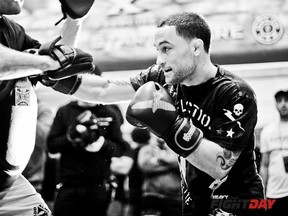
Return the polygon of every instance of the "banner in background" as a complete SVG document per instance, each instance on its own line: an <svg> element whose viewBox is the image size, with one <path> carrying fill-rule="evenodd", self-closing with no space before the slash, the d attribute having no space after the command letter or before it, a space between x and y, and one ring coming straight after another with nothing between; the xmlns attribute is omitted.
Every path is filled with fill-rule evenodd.
<svg viewBox="0 0 288 216"><path fill-rule="evenodd" d="M237 1L225 0L104 0L96 0L90 14L85 21L81 35L79 47L91 53L94 57L95 61L103 71L130 70L145 68L154 63L156 58L156 50L153 44L154 33L158 21L162 18L174 13L185 11L195 12L203 15L207 20L211 27L212 33L212 39L211 54L213 62L220 64L234 64L264 62L288 61L288 0L241 0ZM48 7L36 10L35 11L19 21L23 23L28 33L34 37L43 41L49 40L55 31L54 24L62 17L59 2L54 0L49 2L53 2L53 7Z"/></svg>

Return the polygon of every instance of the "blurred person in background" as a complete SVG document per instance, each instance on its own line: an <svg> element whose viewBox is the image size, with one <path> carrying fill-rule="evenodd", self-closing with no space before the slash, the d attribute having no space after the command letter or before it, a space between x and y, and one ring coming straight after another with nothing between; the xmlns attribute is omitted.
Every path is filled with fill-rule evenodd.
<svg viewBox="0 0 288 216"><path fill-rule="evenodd" d="M140 170L137 162L140 149L145 146L149 144L151 138L151 134L149 130L145 129L138 128L134 128L131 132L131 138L135 145L133 149L134 153L133 154L133 160L134 162L132 167L128 175L128 200L127 207L125 211L125 216L140 216L141 212L142 198L142 188L144 177L144 175L141 170Z"/></svg>
<svg viewBox="0 0 288 216"><path fill-rule="evenodd" d="M60 162L59 178L60 184L55 201L53 213L57 216L65 216L94 215L105 216L109 205L117 187L117 179L112 173L110 168L113 157L127 156L126 163L129 156L130 147L128 143L123 140L120 127L123 122L123 118L119 109L117 111L115 105L109 105L95 104L78 101L72 101L67 104L59 108L54 119L47 142L48 149L50 153L61 153ZM130 165L134 161L130 157Z"/></svg>
<svg viewBox="0 0 288 216"><path fill-rule="evenodd" d="M268 209L267 214L269 216L276 216L287 215L288 209L288 141L288 90L281 90L276 92L275 97L275 101L277 110L279 114L279 119L272 122L264 127L261 133L260 140L262 157L262 161L260 169L260 173L263 179L264 184L267 198L276 200L272 207L272 209Z"/></svg>
<svg viewBox="0 0 288 216"><path fill-rule="evenodd" d="M142 187L142 206L141 215L170 216L182 216L181 191L181 180L180 173L178 165L178 160L177 156L167 145L162 139L158 138L154 141L140 149L137 162L140 170L144 173L144 179Z"/></svg>
<svg viewBox="0 0 288 216"><path fill-rule="evenodd" d="M111 183L114 184L114 189L112 192L110 203L107 210L106 215L107 216L122 216L124 213L127 201L126 193L125 188L125 180L127 177L132 167L133 163L133 156L134 154L130 144L127 143L129 142L123 141L126 142L126 148L123 148L119 149L118 147L118 153L115 154L119 156L116 156L111 158L111 162L110 167L111 172L112 180L114 179L114 182ZM119 109L118 105L114 104L110 104L110 106L115 107L115 109L119 116L122 116L121 110ZM121 126L123 125L124 121L122 121Z"/></svg>
<svg viewBox="0 0 288 216"><path fill-rule="evenodd" d="M0 84L0 117L1 121L0 126L0 215L13 216L19 215L23 216L36 214L47 215L51 215L50 211L40 195L27 180L22 173L28 162L33 151L35 142L37 115L37 97L34 90L35 81L26 77L32 73L28 68L32 69L33 73L38 73L36 69L41 69L42 71L55 70L61 67L60 63L49 55L35 56L23 51L40 47L40 43L36 40L27 35L24 28L5 15L19 15L25 0L0 0L0 73L1 77ZM68 15L67 18L61 29L62 38L62 42L71 46L75 46L77 37L80 30L83 19L73 19Z"/></svg>

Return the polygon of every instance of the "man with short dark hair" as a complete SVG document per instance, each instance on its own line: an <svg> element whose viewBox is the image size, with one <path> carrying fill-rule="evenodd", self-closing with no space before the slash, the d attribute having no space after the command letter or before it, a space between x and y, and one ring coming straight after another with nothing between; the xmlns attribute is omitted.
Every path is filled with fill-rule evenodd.
<svg viewBox="0 0 288 216"><path fill-rule="evenodd" d="M82 83L74 95L80 99L93 101L114 102L133 98L128 107L126 115L127 120L135 126L146 127L155 134L164 139L169 147L179 155L180 167L182 179L183 205L183 216L191 215L195 216L227 214L240 216L261 215L264 208L249 209L248 202L253 199L265 202L264 198L262 181L256 169L254 152L255 144L254 130L257 120L257 104L254 91L244 80L221 67L212 63L210 57L210 50L211 30L204 18L194 13L183 12L183 13L174 14L160 21L155 33L154 44L157 50L157 65L152 66L127 80L108 79L91 77L83 77ZM236 202L236 206L231 204Z"/></svg>
<svg viewBox="0 0 288 216"><path fill-rule="evenodd" d="M266 191L267 198L276 200L274 204L271 209L268 209L268 216L274 216L285 215L288 209L287 205L288 199L288 90L278 90L275 95L275 101L277 110L279 114L279 119L276 120L265 126L262 131L260 137L260 150L262 154L262 160L260 169L260 173L263 179Z"/></svg>
<svg viewBox="0 0 288 216"><path fill-rule="evenodd" d="M241 78L219 66L212 63L210 57L210 49L211 31L209 25L202 16L194 13L183 12L183 13L174 14L160 21L155 33L154 44L157 50L157 57L156 64L143 71L136 76L125 80L108 79L88 75L82 76L82 81L74 92L74 96L84 100L110 103L131 100L127 110L126 117L129 122L135 126L146 127L160 138L164 139L169 147L179 155L179 161L182 179L183 205L183 216L226 215L249 216L262 214L263 208L249 209L247 202L253 199L263 203L264 199L262 180L256 169L254 152L255 144L254 130L257 120L257 104L255 94L252 88ZM235 208L231 203L236 203L238 207Z"/></svg>

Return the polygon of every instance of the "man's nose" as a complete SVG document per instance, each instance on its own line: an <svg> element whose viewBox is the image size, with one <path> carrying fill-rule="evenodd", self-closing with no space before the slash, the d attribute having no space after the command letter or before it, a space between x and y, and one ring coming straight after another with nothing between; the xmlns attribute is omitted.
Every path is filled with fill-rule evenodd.
<svg viewBox="0 0 288 216"><path fill-rule="evenodd" d="M162 66L163 66L165 62L165 60L161 54L159 54L157 55L156 64Z"/></svg>

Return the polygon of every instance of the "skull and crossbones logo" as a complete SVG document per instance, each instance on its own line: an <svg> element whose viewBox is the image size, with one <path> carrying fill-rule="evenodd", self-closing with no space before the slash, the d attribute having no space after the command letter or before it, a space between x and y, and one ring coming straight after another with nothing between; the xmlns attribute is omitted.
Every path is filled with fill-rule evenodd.
<svg viewBox="0 0 288 216"><path fill-rule="evenodd" d="M233 110L234 115L236 115L238 117L243 114L244 106L243 105L238 103L239 104L235 104Z"/></svg>

